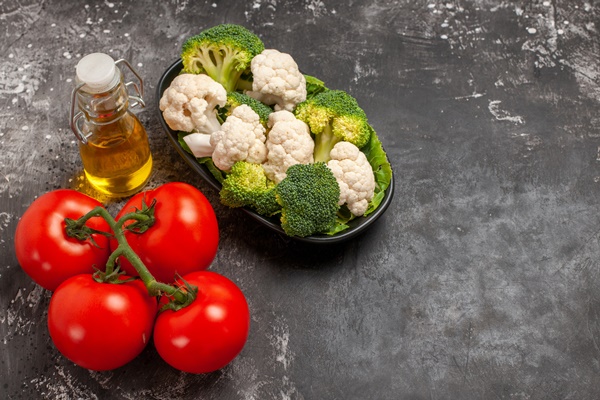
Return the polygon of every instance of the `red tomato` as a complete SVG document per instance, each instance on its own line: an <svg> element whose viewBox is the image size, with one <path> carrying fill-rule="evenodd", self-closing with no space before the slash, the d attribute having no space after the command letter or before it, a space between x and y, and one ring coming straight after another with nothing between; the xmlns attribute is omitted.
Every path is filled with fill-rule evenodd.
<svg viewBox="0 0 600 400"><path fill-rule="evenodd" d="M65 218L77 219L102 203L78 191L67 189L60 189L43 194L30 205L23 215L17 226L14 240L17 259L24 271L38 284L47 289L52 290L56 289L58 285L70 277L78 274L94 272L94 267L103 270L110 253L109 240L101 235L93 234L97 247L90 240L82 241L68 236L65 231ZM88 221L86 225L94 229L106 232L111 232L109 226L103 218L95 217Z"/></svg>
<svg viewBox="0 0 600 400"><path fill-rule="evenodd" d="M211 204L199 190L185 183L175 182L165 184L155 189L139 193L130 199L116 216L117 220L125 214L142 208L143 198L148 206L155 200L155 224L141 235L126 231L125 235L130 246L158 281L171 283L175 280L176 274L183 275L194 271L203 270L209 267L217 253L219 238L217 219ZM122 269L129 275L138 276L137 272L125 258L121 257L120 261ZM111 246L113 250L118 246L116 240L111 240Z"/></svg>
<svg viewBox="0 0 600 400"><path fill-rule="evenodd" d="M68 279L56 289L51 298L48 311L48 326L50 335L57 349L66 357L81 367L99 371L115 369L134 359L145 347L149 341L158 306L155 298L149 296L144 284L139 280L117 284L96 282L90 274L82 274Z"/></svg>
<svg viewBox="0 0 600 400"><path fill-rule="evenodd" d="M168 364L181 371L192 373L206 373L220 369L233 360L241 351L248 337L250 321L248 305L242 292L234 283L222 275L209 271L201 271L186 275L182 278L189 283L198 287L198 295L192 304L178 311L167 310L159 314L155 323L154 334L154 344L159 354Z"/></svg>

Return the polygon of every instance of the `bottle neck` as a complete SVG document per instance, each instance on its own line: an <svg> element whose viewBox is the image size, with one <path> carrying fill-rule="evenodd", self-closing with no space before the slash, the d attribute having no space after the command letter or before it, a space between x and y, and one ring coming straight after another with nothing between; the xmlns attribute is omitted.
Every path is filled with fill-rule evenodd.
<svg viewBox="0 0 600 400"><path fill-rule="evenodd" d="M85 85L77 94L77 102L80 109L85 115L88 122L100 125L111 123L120 118L127 112L129 105L129 98L127 90L124 83L123 75L120 70L117 70L120 76L118 83L106 91L98 93L92 93L85 90Z"/></svg>

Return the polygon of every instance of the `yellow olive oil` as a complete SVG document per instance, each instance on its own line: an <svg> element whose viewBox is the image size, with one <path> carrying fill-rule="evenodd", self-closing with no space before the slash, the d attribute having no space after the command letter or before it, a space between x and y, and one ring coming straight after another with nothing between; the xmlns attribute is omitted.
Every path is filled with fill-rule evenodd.
<svg viewBox="0 0 600 400"><path fill-rule="evenodd" d="M115 197L131 195L138 191L147 182L152 170L152 157L149 149L147 133L135 115L127 113L115 122L107 125L97 125L88 139L87 145L80 143L79 147L85 174L91 185L101 192Z"/></svg>

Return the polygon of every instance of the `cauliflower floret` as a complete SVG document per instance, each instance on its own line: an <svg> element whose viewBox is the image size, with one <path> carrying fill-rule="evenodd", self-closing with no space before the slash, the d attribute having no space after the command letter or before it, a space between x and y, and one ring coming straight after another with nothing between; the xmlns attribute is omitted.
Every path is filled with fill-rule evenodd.
<svg viewBox="0 0 600 400"><path fill-rule="evenodd" d="M343 141L336 144L330 152L331 159L327 164L336 178L340 187L340 196L339 205L347 204L348 208L353 215L358 216L364 215L374 195L375 181L373 170L364 153L360 151L358 147L351 143Z"/></svg>
<svg viewBox="0 0 600 400"><path fill-rule="evenodd" d="M267 160L263 165L266 176L277 184L287 176L286 172L289 167L295 164L308 164L313 162L314 142L312 138L307 124L299 120L289 111L282 110L271 113L268 122L269 132L266 143L267 151Z"/></svg>
<svg viewBox="0 0 600 400"><path fill-rule="evenodd" d="M159 107L163 114L163 118L170 128L176 131L195 132L211 134L220 128L216 110L217 105L222 107L226 104L227 94L223 86L205 74L182 74L175 77L160 99Z"/></svg>
<svg viewBox="0 0 600 400"><path fill-rule="evenodd" d="M271 129L276 123L281 122L288 121L288 122L297 120L297 119L293 113L286 110L281 110L276 112L272 112L268 117L267 126Z"/></svg>
<svg viewBox="0 0 600 400"><path fill-rule="evenodd" d="M238 161L246 161L252 163L261 164L266 160L267 154L265 128L261 123L259 115L244 103L234 109L232 114L228 117L219 130L213 133L210 139L210 143L213 147L212 159L215 165L222 171L230 171L231 167Z"/></svg>
<svg viewBox="0 0 600 400"><path fill-rule="evenodd" d="M275 110L285 110L292 111L297 104L306 100L307 93L305 76L300 72L296 63L290 55L273 49L266 49L261 53L254 57L251 62L251 69L253 77L252 91L245 92L246 94L268 105L274 105Z"/></svg>

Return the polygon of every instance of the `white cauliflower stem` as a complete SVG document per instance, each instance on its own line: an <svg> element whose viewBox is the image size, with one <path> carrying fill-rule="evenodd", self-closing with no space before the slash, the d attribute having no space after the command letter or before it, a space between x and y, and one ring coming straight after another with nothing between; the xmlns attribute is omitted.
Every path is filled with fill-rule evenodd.
<svg viewBox="0 0 600 400"><path fill-rule="evenodd" d="M183 139L188 146L193 155L198 158L208 157L212 156L213 148L210 142L211 135L202 133L191 133L191 134L184 136Z"/></svg>
<svg viewBox="0 0 600 400"><path fill-rule="evenodd" d="M292 111L297 104L305 100L307 95L306 86L306 80L303 74L299 70L297 65L293 58L287 53L282 53L277 50L271 49L266 49L261 53L254 57L251 62L251 69L253 77L252 91L245 92L250 96L268 105L274 105L275 110L285 110Z"/></svg>
<svg viewBox="0 0 600 400"><path fill-rule="evenodd" d="M163 118L170 128L177 131L192 132L211 134L220 128L216 112L216 106L225 106L227 98L227 94L223 86L205 74L182 74L175 77L160 99L159 107L163 114Z"/></svg>
<svg viewBox="0 0 600 400"><path fill-rule="evenodd" d="M333 173L340 187L340 196L339 205L347 204L348 208L353 215L358 216L364 215L374 195L375 181L373 170L366 157L354 144L343 141L336 144L330 152L331 159L327 164Z"/></svg>
<svg viewBox="0 0 600 400"><path fill-rule="evenodd" d="M267 152L265 144L265 129L261 123L258 114L246 105L240 105L234 109L233 113L228 117L219 130L215 132L211 135L210 142L214 149L212 155L213 162L221 171L229 171L235 162L240 161L247 161L253 163L261 164L266 160Z"/></svg>
<svg viewBox="0 0 600 400"><path fill-rule="evenodd" d="M289 167L295 164L308 164L314 162L313 158L314 142L310 134L309 128L307 124L299 120L289 111L282 110L271 113L269 117L268 125L271 129L267 137L266 146L268 151L267 156L267 161L262 165L268 178L277 184L287 176L286 172Z"/></svg>

